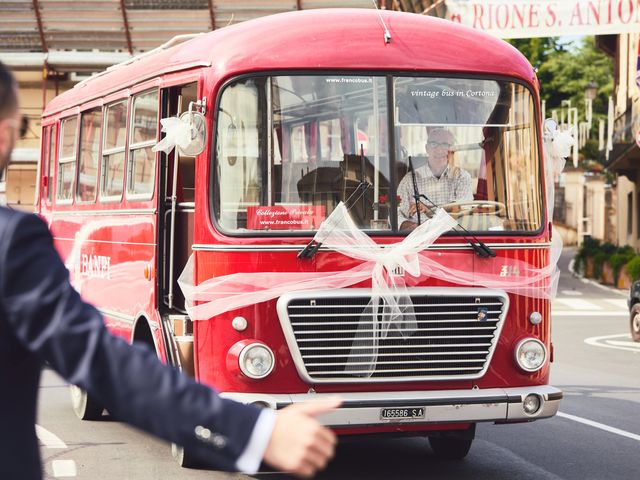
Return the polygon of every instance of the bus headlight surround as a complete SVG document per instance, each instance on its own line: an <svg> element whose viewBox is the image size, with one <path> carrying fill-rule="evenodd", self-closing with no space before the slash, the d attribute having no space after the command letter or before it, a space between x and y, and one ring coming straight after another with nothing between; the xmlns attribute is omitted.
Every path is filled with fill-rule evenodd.
<svg viewBox="0 0 640 480"><path fill-rule="evenodd" d="M528 337L521 340L517 345L515 349L515 360L519 368L530 373L538 371L544 366L547 356L547 350L543 343L537 339Z"/></svg>
<svg viewBox="0 0 640 480"><path fill-rule="evenodd" d="M238 362L241 372L248 377L254 379L262 379L269 375L273 370L275 363L274 355L271 349L263 343L255 342L247 345L243 348L238 357Z"/></svg>
<svg viewBox="0 0 640 480"><path fill-rule="evenodd" d="M536 415L540 410L542 405L542 401L541 397L535 394L529 394L524 398L523 405L523 409L526 414L532 416Z"/></svg>

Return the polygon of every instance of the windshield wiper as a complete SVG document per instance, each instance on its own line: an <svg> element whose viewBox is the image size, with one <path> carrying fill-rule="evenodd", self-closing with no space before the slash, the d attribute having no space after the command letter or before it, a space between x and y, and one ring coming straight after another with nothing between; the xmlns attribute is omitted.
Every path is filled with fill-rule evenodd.
<svg viewBox="0 0 640 480"><path fill-rule="evenodd" d="M413 183L414 195L413 195L416 205L416 209L418 224L419 226L421 223L420 210L419 205L421 204L425 206L433 216L434 212L434 208L440 207L427 196L419 192L414 168L411 156L408 156L408 161ZM462 234L462 236L472 248L477 255L481 258L496 257L496 252L458 223L455 228L459 228L458 232ZM428 204L423 201L424 198Z"/></svg>
<svg viewBox="0 0 640 480"><path fill-rule="evenodd" d="M360 181L354 190L345 201L345 208L349 211L364 195L371 186L371 184L365 181ZM312 258L317 253L323 242L317 242L314 238L298 253L297 258L301 259L308 258Z"/></svg>
<svg viewBox="0 0 640 480"><path fill-rule="evenodd" d="M363 198L365 194L372 185L366 180L365 169L365 160L363 146L361 143L360 148L361 174L361 179L353 191L344 202L346 210L349 211L359 200ZM323 242L317 242L314 238L298 253L297 258L301 259L308 258L308 259L313 258L321 246Z"/></svg>

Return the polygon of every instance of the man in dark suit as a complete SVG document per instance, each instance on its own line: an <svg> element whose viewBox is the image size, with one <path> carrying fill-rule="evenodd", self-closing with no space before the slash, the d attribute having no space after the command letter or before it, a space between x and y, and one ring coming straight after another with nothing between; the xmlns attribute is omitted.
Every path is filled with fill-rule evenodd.
<svg viewBox="0 0 640 480"><path fill-rule="evenodd" d="M245 405L221 398L212 390L193 381L172 368L161 364L154 353L147 348L132 346L108 333L98 311L81 300L68 281L68 272L54 249L51 236L45 224L36 216L0 207L0 392L0 480L38 479L42 477L38 443L35 432L36 403L41 368L45 361L68 381L88 391L116 417L146 431L182 446L192 454L222 469L255 472L262 460L276 469L287 470L299 476L310 476L323 467L333 455L336 436L313 417L336 408L340 402L335 400L292 406L277 412ZM8 164L20 124L16 83L10 72L0 62L0 171Z"/></svg>

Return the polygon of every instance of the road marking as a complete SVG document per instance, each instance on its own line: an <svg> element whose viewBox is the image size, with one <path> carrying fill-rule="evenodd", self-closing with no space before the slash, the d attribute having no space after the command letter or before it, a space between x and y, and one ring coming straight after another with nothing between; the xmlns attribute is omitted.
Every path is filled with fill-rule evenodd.
<svg viewBox="0 0 640 480"><path fill-rule="evenodd" d="M638 441L640 441L640 435L629 432L594 421L580 417L567 414L562 412L558 412L557 416L564 418L596 428L628 438Z"/></svg>
<svg viewBox="0 0 640 480"><path fill-rule="evenodd" d="M607 342L611 345L618 346L631 347L636 349L640 349L640 344L637 343L632 341L618 341L610 340Z"/></svg>
<svg viewBox="0 0 640 480"><path fill-rule="evenodd" d="M77 470L76 466L75 461L71 460L54 460L52 463L53 474L55 478L68 477L77 477Z"/></svg>
<svg viewBox="0 0 640 480"><path fill-rule="evenodd" d="M568 311L560 310L556 310L552 308L552 317L559 316L577 316L592 317L601 316L605 317L610 316L621 316L628 317L628 312L612 311L596 311L574 310Z"/></svg>
<svg viewBox="0 0 640 480"><path fill-rule="evenodd" d="M574 310L602 310L602 308L596 305L591 302L581 299L574 298L570 298L566 299L558 298L556 301Z"/></svg>
<svg viewBox="0 0 640 480"><path fill-rule="evenodd" d="M35 426L36 430L36 434L39 440L46 448L65 449L68 447L61 439L51 432L47 430L43 427L36 424Z"/></svg>
<svg viewBox="0 0 640 480"><path fill-rule="evenodd" d="M584 294L580 291L576 290L562 290L560 293L567 296L581 296Z"/></svg>
<svg viewBox="0 0 640 480"><path fill-rule="evenodd" d="M606 302L614 306L625 310L625 312L628 308L626 299L602 299Z"/></svg>
<svg viewBox="0 0 640 480"><path fill-rule="evenodd" d="M57 436L43 427L36 424L35 427L37 437L42 445L46 448L57 449L66 449L67 445ZM52 468L54 477L58 478L67 477L77 477L77 470L75 461L71 460L52 460Z"/></svg>
<svg viewBox="0 0 640 480"><path fill-rule="evenodd" d="M610 335L586 338L584 341L586 344L598 347L608 348L634 352L636 353L640 353L640 343L632 342L625 340L630 338L630 334L617 334L615 335ZM611 340L614 339L624 339L623 341L617 340Z"/></svg>

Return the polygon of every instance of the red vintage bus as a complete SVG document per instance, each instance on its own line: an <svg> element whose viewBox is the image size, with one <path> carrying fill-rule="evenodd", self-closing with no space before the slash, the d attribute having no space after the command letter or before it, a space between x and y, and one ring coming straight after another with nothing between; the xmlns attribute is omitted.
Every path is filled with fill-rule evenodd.
<svg viewBox="0 0 640 480"><path fill-rule="evenodd" d="M337 394L345 401L339 410L322 418L340 434L386 433L428 436L434 452L447 458L466 456L478 422L515 423L550 417L557 412L563 392L547 384L552 357L550 300L554 283L552 232L547 209L538 84L533 68L518 51L502 41L454 23L419 15L373 10L333 9L285 13L250 21L166 45L95 76L53 100L44 111L39 213L47 219L78 292L100 309L110 330L128 340L146 342L159 356L234 399L278 409L294 402ZM80 418L96 418L103 410L94 399L74 388L74 407ZM455 220L440 232L433 211L443 205ZM187 126L188 136L178 149L154 152L157 142L176 144ZM431 164L438 150L447 154L444 171ZM346 214L340 221L325 221L336 212ZM420 220L412 216L411 204L422 210ZM164 134L160 120L173 119ZM182 271L184 290L176 281Z"/></svg>

